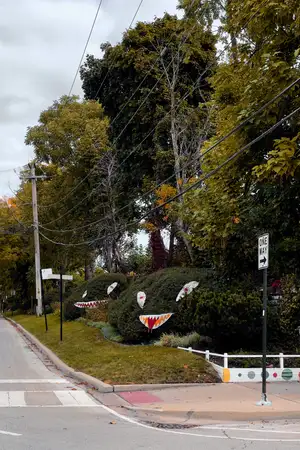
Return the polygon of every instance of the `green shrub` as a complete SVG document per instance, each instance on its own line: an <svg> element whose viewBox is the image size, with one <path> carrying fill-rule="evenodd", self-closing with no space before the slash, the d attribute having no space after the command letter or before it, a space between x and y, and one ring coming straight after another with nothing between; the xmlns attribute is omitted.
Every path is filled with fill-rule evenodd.
<svg viewBox="0 0 300 450"><path fill-rule="evenodd" d="M220 292L206 291L198 291L195 295L197 298L197 304L195 318L195 328L198 333L206 335L212 338L214 344L218 351L228 351L238 348L250 348L253 350L261 349L262 322L261 316L262 312L262 299L258 292L254 292L244 295L243 293L227 291Z"/></svg>
<svg viewBox="0 0 300 450"><path fill-rule="evenodd" d="M155 342L155 345L159 346L176 348L179 347L185 347L183 348L191 347L195 349L199 346L201 338L199 334L195 332L188 334L184 336L181 336L177 334L162 334L159 341Z"/></svg>
<svg viewBox="0 0 300 450"><path fill-rule="evenodd" d="M129 287L123 292L118 300L109 303L108 314L109 322L118 329L126 341L138 341L158 338L162 332L169 331L185 334L194 331L193 322L194 311L196 306L192 295L186 297L176 302L177 295L185 283L192 281L199 281L201 287L215 287L217 284L211 271L194 268L172 268L170 269L165 269L137 279L131 283ZM139 320L139 315L144 314L157 314L171 312L176 313L161 327L150 334L147 329ZM142 291L146 293L146 302L143 310L141 310L137 303L137 291Z"/></svg>
<svg viewBox="0 0 300 450"><path fill-rule="evenodd" d="M121 336L115 328L108 323L100 321L101 322L95 322L87 320L89 319L84 318L80 317L82 318L77 319L77 321L84 323L88 326L94 328L101 330L101 331L105 338L109 340L114 342L121 343L123 340L122 336Z"/></svg>
<svg viewBox="0 0 300 450"><path fill-rule="evenodd" d="M98 275L90 281L82 283L82 284L74 289L70 294L68 300L74 303L79 301L88 301L101 300L107 297L107 290L108 286L115 282L118 282L118 286L112 293L121 292L128 287L128 282L126 276L122 274L118 273L104 273L99 275ZM83 300L82 296L85 291L87 291L87 295Z"/></svg>
<svg viewBox="0 0 300 450"><path fill-rule="evenodd" d="M80 317L84 310L79 309L74 306L75 303L81 301L88 301L101 300L107 297L107 290L108 286L114 282L118 282L119 283L117 287L113 292L115 296L119 292L123 291L128 285L127 279L125 275L118 273L104 273L97 276L91 280L83 283L72 291L65 302L65 312L64 314L65 320L74 320ZM82 300L82 296L85 291L87 291L87 296Z"/></svg>

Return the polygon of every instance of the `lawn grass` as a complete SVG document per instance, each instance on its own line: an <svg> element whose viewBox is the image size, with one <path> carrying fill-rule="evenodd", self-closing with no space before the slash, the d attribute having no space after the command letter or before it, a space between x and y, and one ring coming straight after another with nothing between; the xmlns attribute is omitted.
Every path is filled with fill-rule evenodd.
<svg viewBox="0 0 300 450"><path fill-rule="evenodd" d="M164 383L213 382L217 381L216 375L203 358L175 349L152 346L137 346L129 347L109 342L103 338L100 330L91 328L80 322L64 322L63 327L63 342L59 342L59 318L53 315L48 315L49 332L45 332L44 318L38 318L34 316L17 315L12 318L34 335L44 344L53 351L67 364L76 370L93 376L107 383L114 384Z"/></svg>

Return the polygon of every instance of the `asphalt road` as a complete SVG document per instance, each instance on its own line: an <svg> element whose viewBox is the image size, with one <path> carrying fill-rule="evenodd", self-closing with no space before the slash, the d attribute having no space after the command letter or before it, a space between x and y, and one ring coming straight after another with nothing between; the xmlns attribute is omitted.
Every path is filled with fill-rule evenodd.
<svg viewBox="0 0 300 450"><path fill-rule="evenodd" d="M13 326L1 318L0 323L0 450L62 450L66 449L113 450L180 450L187 447L191 450L219 450L221 445L223 450L242 450L248 447L255 450L261 450L269 448L282 450L300 448L300 428L298 422L286 422L262 424L235 424L207 426L184 430L157 429L135 422L132 418L122 416L99 403L85 392L54 370L50 363L48 368L29 347Z"/></svg>

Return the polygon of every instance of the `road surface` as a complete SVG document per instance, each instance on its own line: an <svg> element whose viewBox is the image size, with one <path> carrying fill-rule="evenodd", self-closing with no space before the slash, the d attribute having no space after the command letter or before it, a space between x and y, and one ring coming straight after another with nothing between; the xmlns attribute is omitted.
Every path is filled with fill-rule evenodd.
<svg viewBox="0 0 300 450"><path fill-rule="evenodd" d="M15 328L0 317L0 450L97 450L139 450L181 450L185 448L192 450L219 450L221 445L223 450L241 450L249 447L254 450L268 449L271 445L273 450L296 449L300 444L300 428L297 422L266 424L232 424L225 426L208 426L197 428L177 430L152 428L121 415L98 402L82 389L66 379L51 366L41 360L31 349Z"/></svg>

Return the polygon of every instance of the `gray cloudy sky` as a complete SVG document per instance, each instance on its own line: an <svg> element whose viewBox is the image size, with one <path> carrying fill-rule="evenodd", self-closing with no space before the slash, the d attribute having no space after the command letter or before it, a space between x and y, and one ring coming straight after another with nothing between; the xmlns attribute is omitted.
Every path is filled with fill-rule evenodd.
<svg viewBox="0 0 300 450"><path fill-rule="evenodd" d="M18 0L14 2L7 0L0 0L0 58L1 62L0 81L0 195L11 195L8 185L15 189L18 185L18 176L9 169L25 165L32 155L32 150L23 144L27 126L36 124L40 111L51 105L54 100L68 93L86 41L98 4L98 0ZM100 55L100 43L107 41L114 42L120 40L122 33L129 25L140 0L104 0L87 52ZM160 16L166 11L175 14L177 0L145 0L136 19L137 20L152 20L154 16ZM72 93L81 94L80 80L79 76Z"/></svg>

